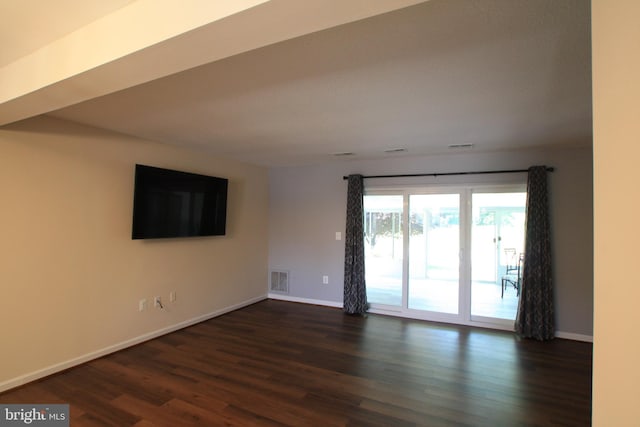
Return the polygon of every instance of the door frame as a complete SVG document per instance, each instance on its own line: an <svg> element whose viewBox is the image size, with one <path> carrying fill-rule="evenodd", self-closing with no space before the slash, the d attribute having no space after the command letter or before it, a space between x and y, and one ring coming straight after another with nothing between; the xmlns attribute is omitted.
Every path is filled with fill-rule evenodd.
<svg viewBox="0 0 640 427"><path fill-rule="evenodd" d="M493 193L526 192L526 182L503 184L449 184L415 185L369 187L365 189L365 195L403 195L402 221L403 225L402 296L402 303L401 307L372 303L369 310L370 313L396 316L422 320L434 321L504 330L513 330L515 321L507 319L501 319L471 315L471 300L472 278L471 269L472 197L473 193ZM459 194L460 198L459 267L459 287L458 314L439 313L408 308L409 264L410 257L408 228L409 224L409 196L418 194Z"/></svg>

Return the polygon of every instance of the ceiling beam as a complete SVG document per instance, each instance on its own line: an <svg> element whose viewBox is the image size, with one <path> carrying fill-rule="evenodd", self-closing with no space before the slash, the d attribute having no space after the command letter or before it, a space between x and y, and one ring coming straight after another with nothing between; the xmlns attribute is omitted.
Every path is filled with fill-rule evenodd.
<svg viewBox="0 0 640 427"><path fill-rule="evenodd" d="M379 0L373 1L313 0L237 0L232 2L204 0L193 0L178 2L159 2L155 0L138 0L5 66L0 71L0 125L6 124L55 110L244 52L289 39L419 3L426 0Z"/></svg>

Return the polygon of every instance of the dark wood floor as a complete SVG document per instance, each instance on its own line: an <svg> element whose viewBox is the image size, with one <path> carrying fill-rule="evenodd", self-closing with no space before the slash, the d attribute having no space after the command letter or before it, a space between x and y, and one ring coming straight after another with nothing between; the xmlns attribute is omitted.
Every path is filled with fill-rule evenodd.
<svg viewBox="0 0 640 427"><path fill-rule="evenodd" d="M71 426L217 426L221 425L362 426L446 425L491 426L589 426L591 421L591 396L592 344L558 339L547 343L518 339L509 333L371 315L365 318L348 316L336 309L268 300L96 360L0 395L0 403L69 403L71 407Z"/></svg>

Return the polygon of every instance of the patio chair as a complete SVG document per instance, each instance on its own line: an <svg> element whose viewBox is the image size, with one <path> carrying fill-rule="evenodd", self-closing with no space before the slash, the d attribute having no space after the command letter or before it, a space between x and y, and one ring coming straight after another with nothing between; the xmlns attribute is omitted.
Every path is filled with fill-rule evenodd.
<svg viewBox="0 0 640 427"><path fill-rule="evenodd" d="M516 290L516 296L519 296L522 278L522 268L524 260L524 253L520 253L516 261L516 253L515 249L505 249L505 253L507 254L507 262L505 275L502 276L501 283L501 298L504 298L504 292L509 284Z"/></svg>

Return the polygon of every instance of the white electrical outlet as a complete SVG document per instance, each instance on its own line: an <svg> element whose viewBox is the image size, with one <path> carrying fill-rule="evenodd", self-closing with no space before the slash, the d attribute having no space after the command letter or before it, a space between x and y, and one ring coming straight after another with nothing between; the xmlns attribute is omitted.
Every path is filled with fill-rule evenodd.
<svg viewBox="0 0 640 427"><path fill-rule="evenodd" d="M170 302L175 302L176 300L176 291L171 291L169 295L169 298Z"/></svg>
<svg viewBox="0 0 640 427"><path fill-rule="evenodd" d="M139 311L141 312L147 309L147 299L141 299L139 302Z"/></svg>
<svg viewBox="0 0 640 427"><path fill-rule="evenodd" d="M328 284L329 282L329 277L326 275L324 275L322 279L323 284Z"/></svg>
<svg viewBox="0 0 640 427"><path fill-rule="evenodd" d="M339 241L342 240L342 233L340 232L336 232L335 235L335 240Z"/></svg>

